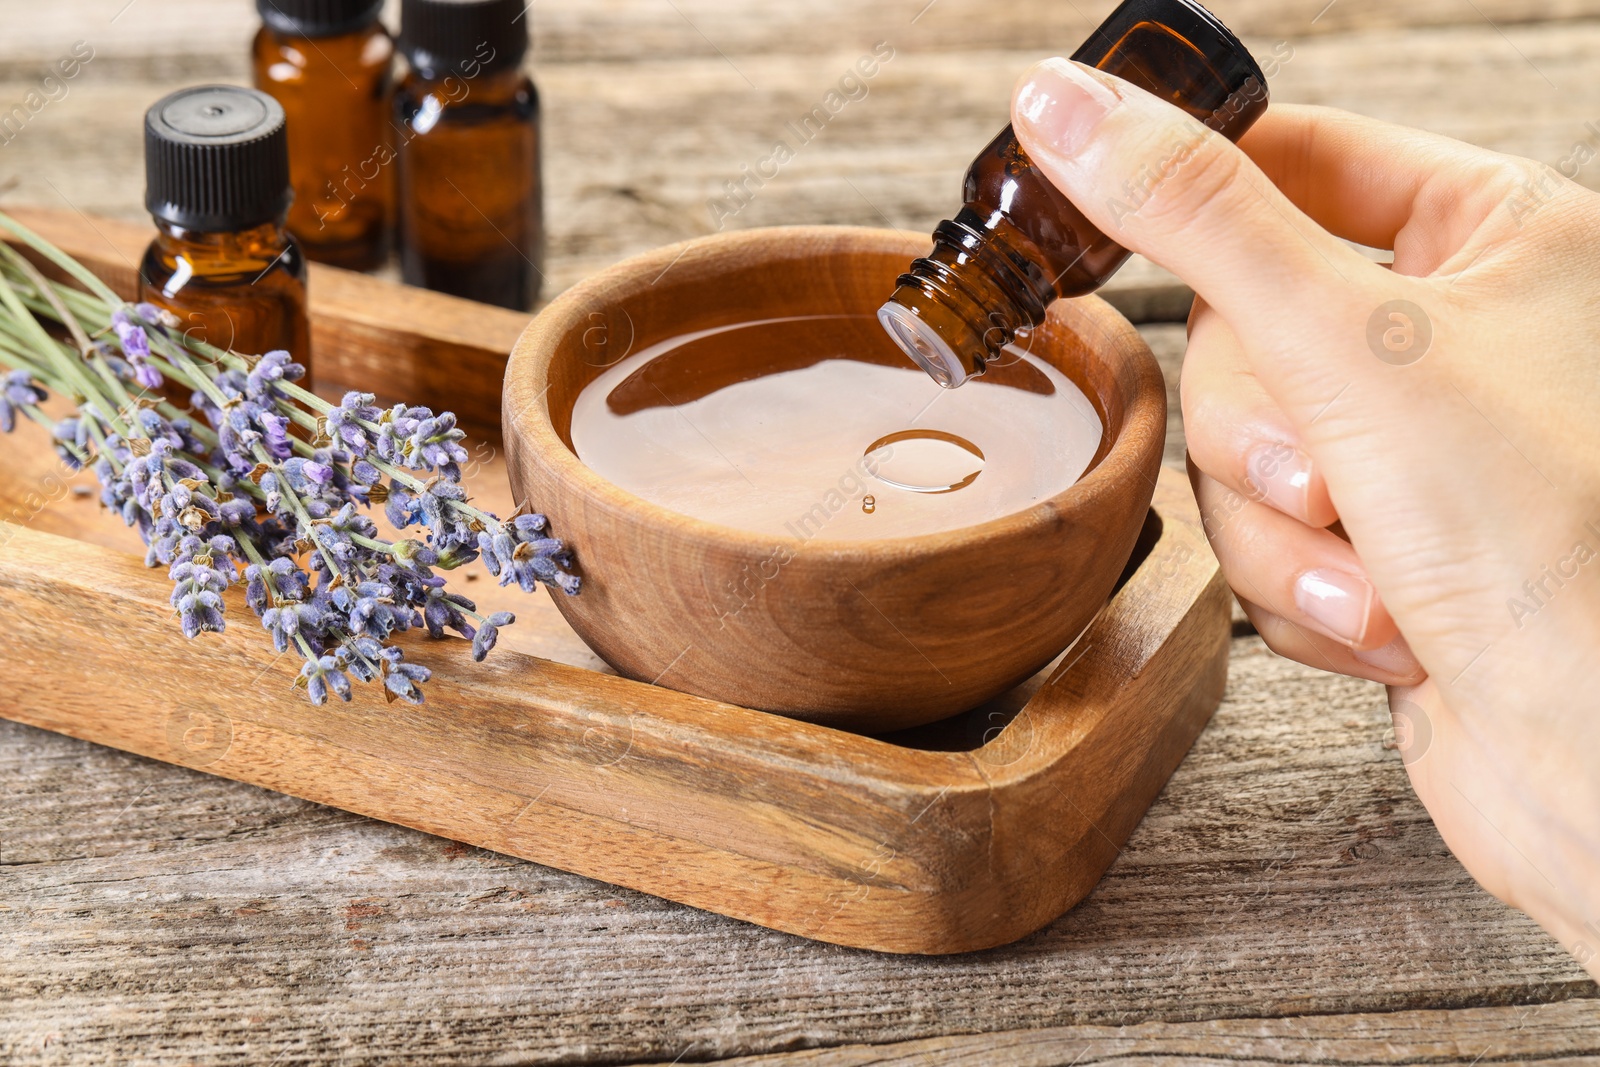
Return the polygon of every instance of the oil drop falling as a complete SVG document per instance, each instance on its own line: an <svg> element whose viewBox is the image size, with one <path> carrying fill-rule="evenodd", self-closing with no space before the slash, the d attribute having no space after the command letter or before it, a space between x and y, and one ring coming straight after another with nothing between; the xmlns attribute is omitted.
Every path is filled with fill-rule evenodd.
<svg viewBox="0 0 1600 1067"><path fill-rule="evenodd" d="M875 511L876 504L875 497L869 493L863 498L862 505L862 512L870 514Z"/></svg>
<svg viewBox="0 0 1600 1067"><path fill-rule="evenodd" d="M913 429L900 431L883 436L867 447L863 457L865 470L883 484L910 492L936 494L956 491L972 484L984 470L986 458L982 450L966 438L940 430Z"/></svg>

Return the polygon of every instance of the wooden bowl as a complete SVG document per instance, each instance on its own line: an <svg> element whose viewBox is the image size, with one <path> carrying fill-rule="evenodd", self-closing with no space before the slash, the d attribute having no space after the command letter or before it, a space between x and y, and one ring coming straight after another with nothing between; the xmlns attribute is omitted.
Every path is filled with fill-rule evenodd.
<svg viewBox="0 0 1600 1067"><path fill-rule="evenodd" d="M1057 301L1030 347L1080 385L1107 427L1096 457L1078 483L1028 510L953 531L874 541L787 540L700 521L645 501L607 482L579 461L570 443L571 412L582 388L629 352L689 331L763 318L808 314L873 313L923 244L889 230L791 226L722 234L664 248L619 264L568 290L537 316L520 338L507 368L503 399L504 432L514 497L544 515L574 552L585 583L579 597L554 596L567 621L596 653L627 677L735 704L873 734L938 720L1000 694L1039 670L1075 638L1107 600L1135 544L1152 498L1166 431L1163 375L1132 325L1097 297Z"/></svg>

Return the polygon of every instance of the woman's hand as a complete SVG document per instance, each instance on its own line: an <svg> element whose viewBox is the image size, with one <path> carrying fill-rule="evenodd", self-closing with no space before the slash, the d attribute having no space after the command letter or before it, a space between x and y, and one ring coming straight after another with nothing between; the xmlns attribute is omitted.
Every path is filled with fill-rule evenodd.
<svg viewBox="0 0 1600 1067"><path fill-rule="evenodd" d="M1177 273L1197 291L1182 382L1192 479L1213 548L1255 626L1272 649L1310 665L1386 683L1411 780L1446 841L1485 888L1535 917L1600 978L1600 686L1600 511L1600 198L1545 166L1332 110L1274 106L1237 148L1180 111L1117 79L1057 58L1034 67L1020 83L1012 111L1017 134L1032 160L1108 235ZM1394 251L1393 270L1367 259L1344 241Z"/></svg>

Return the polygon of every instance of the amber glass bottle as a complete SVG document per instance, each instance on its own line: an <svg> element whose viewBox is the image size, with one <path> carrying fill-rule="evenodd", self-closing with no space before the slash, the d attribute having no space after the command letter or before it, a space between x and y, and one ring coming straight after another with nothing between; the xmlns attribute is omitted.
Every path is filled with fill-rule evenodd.
<svg viewBox="0 0 1600 1067"><path fill-rule="evenodd" d="M400 45L410 68L394 96L400 159L399 238L404 279L409 283L509 308L527 309L536 301L541 282L544 239L539 138L539 101L533 82L520 70L529 42L524 0L403 0Z"/></svg>
<svg viewBox="0 0 1600 1067"><path fill-rule="evenodd" d="M312 260L358 270L372 270L386 263L390 248L395 182L389 117L394 45L379 19L383 0L256 0L263 24L252 45L254 85L277 99L287 114L291 173L295 197L288 216L288 226Z"/></svg>
<svg viewBox="0 0 1600 1067"><path fill-rule="evenodd" d="M172 311L192 337L249 356L283 348L310 371L311 357L306 309L306 269L302 252L285 225L291 195L284 112L273 98L257 91L229 86L204 86L178 91L156 103L146 114L146 203L159 231L140 264L140 299Z"/></svg>
<svg viewBox="0 0 1600 1067"><path fill-rule="evenodd" d="M1047 306L1057 298L1088 293L1103 284L1130 254L1094 226L1030 163L1009 124L975 159L964 180L964 206L954 219L942 222L934 233L935 248L898 279L898 287L878 318L903 349L941 384L951 388L980 373L1020 331L1043 323ZM1076 61L1107 71L1175 104L1231 140L1237 140L1267 108L1266 77L1236 36L1193 0L1125 0L1071 57Z"/></svg>

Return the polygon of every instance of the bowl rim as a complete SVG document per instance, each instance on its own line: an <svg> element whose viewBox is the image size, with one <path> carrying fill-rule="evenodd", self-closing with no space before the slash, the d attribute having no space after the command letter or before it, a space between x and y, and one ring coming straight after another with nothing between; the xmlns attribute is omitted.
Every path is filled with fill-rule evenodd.
<svg viewBox="0 0 1600 1067"><path fill-rule="evenodd" d="M743 553L760 554L787 547L792 557L827 562L921 557L1009 540L1084 510L1129 478L1143 477L1139 461L1153 436L1158 456L1166 405L1165 378L1143 338L1132 353L1139 388L1125 409L1121 430L1099 461L1069 487L1024 509L974 524L922 534L867 539L787 538L709 521L653 503L610 482L588 467L557 433L548 405L549 370L558 346L572 329L587 323L597 297L615 298L617 288L635 288L645 278L651 284L691 255L751 260L752 254L776 247L793 249L808 242L827 241L835 252L896 250L913 247L904 231L873 227L829 225L796 225L753 228L694 237L624 259L574 284L544 307L521 333L505 368L502 434L508 443L514 436L504 413L520 410L520 440L553 477L587 498L600 500L611 513L628 513L658 528L673 528L688 537ZM1091 301L1133 328L1111 305L1093 295L1071 299Z"/></svg>

